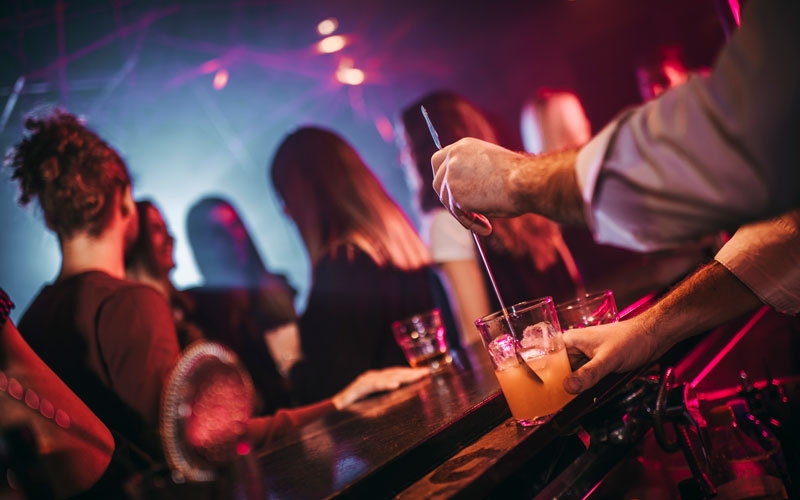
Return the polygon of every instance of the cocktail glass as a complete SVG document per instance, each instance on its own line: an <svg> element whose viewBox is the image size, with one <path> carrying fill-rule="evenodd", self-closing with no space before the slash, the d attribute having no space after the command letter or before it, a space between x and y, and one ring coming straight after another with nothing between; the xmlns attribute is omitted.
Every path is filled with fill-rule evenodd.
<svg viewBox="0 0 800 500"><path fill-rule="evenodd" d="M609 289L604 291L588 294L557 306L556 310L559 322L564 331L617 322L619 317L613 294Z"/></svg>
<svg viewBox="0 0 800 500"><path fill-rule="evenodd" d="M508 319L499 311L475 321L493 365L494 370L513 416L520 425L527 426L541 423L575 397L564 390L563 381L571 372L570 366L552 298L547 297L514 305L508 309Z"/></svg>

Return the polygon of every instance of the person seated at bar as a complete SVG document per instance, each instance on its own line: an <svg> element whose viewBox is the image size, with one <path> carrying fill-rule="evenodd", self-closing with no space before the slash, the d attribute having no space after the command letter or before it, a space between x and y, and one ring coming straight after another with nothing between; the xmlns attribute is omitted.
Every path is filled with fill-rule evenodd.
<svg viewBox="0 0 800 500"><path fill-rule="evenodd" d="M283 276L270 273L266 268L245 224L237 211L231 203L219 197L205 197L192 205L187 216L187 233L198 268L203 278L203 285L186 291L195 304L192 318L200 327L208 339L223 343L235 351L251 375L256 389L265 405L263 410L269 412L292 403L285 377L289 366L299 357L294 300L295 292Z"/></svg>
<svg viewBox="0 0 800 500"><path fill-rule="evenodd" d="M150 286L157 290L171 306L172 315L181 351L191 343L204 338L201 330L190 318L197 306L189 295L176 289L169 276L175 265L173 254L174 241L159 210L154 203L148 200L136 202L139 225L139 235L125 255L126 278L132 281L142 283Z"/></svg>
<svg viewBox="0 0 800 500"><path fill-rule="evenodd" d="M800 198L800 179L796 167L800 150L794 140L800 127L800 45L795 27L800 18L800 5L790 1L750 2L742 15L742 26L723 49L708 77L692 76L688 82L620 115L584 148L528 158L487 143L466 139L445 148L431 158L437 173L434 185L444 205L467 227L486 233L470 213L510 216L531 211L557 220L589 225L598 240L642 250L662 248L699 236L796 207ZM697 274L678 288L685 293L698 289L707 302L700 302L700 307L680 309L680 301L664 301L651 312L656 329L637 328L634 321L615 324L616 335L598 335L593 344L571 345L593 359L565 381L565 388L573 392L584 390L609 371L624 370L646 361L657 345L670 345L670 318L705 329L747 309L758 298L739 282L738 292L719 285L738 281L714 262L703 271L720 273L722 277ZM763 254L781 269L795 264L795 254L779 244ZM796 231L785 215L773 223L777 241L790 241ZM782 279L794 280L794 273L763 272L773 290L789 289ZM637 339L648 347L629 357L627 347L635 344ZM609 327L596 327L579 332L583 336ZM743 238L757 250L757 238L747 237ZM735 293L739 299L721 300L728 293ZM673 293L672 300L694 295ZM566 334L568 347L574 334ZM625 331L635 327L635 335Z"/></svg>
<svg viewBox="0 0 800 500"><path fill-rule="evenodd" d="M454 328L444 292L432 268L429 252L397 204L392 200L350 144L334 133L320 128L306 127L293 132L281 142L270 167L271 182L283 202L287 215L295 222L307 249L312 269L312 284L307 308L298 321L303 358L289 370L293 394L302 402L329 396L365 370L407 363L393 338L390 324L394 321L436 308L440 309L448 329Z"/></svg>
<svg viewBox="0 0 800 500"><path fill-rule="evenodd" d="M480 341L473 321L500 307L488 282L472 236L444 209L431 185L433 178L429 160L435 149L428 127L420 112L421 105L427 109L442 143L450 143L462 137L476 137L493 143L497 143L497 135L486 117L475 105L457 94L445 91L431 93L406 107L402 114L406 146L403 153L406 174L410 179L422 217L425 236L434 260L442 269L451 285L464 339L469 343ZM537 297L552 295L562 298L573 298L583 286L580 274L570 251L562 238L558 225L542 217L529 214L511 219L492 219L493 233L485 239L484 250L506 304L510 305Z"/></svg>
<svg viewBox="0 0 800 500"><path fill-rule="evenodd" d="M363 373L353 382L331 398L303 407L288 409L273 401L262 402L262 408L269 408L275 414L265 417L252 419L250 423L250 435L255 444L263 444L292 431L335 410L345 408L354 402L373 393L393 389L404 383L411 382L426 374L425 370L415 370L399 367ZM172 239L163 216L152 202L138 202L139 220L150 224L152 230L139 233L153 238L151 242L142 242L140 237L133 249L161 248L163 242L166 247L158 260L165 263L172 260L165 257L168 252L171 256ZM126 260L137 270L132 280L152 285L158 290L176 290L167 273L148 274L152 266L140 266L135 264L149 261L138 253L132 255L129 251ZM259 352L266 357L259 360L261 364L271 361L270 354L279 358L297 358L291 353L285 356L276 350L294 344L299 345L299 338L292 339L292 329L283 324L279 332L268 331L265 336L282 335L280 341L272 341L270 353ZM197 304L192 297L188 297L177 306L187 303L191 306L181 310L181 316L175 315L176 325L187 323L197 330L198 339L205 339L214 335L207 336L195 323ZM236 218L224 217L227 222L237 222L234 226L242 230L232 232L247 236L243 224L230 204L219 199L207 198L194 206L207 205L210 209L223 207L228 215L235 214ZM205 305L215 310L230 306L223 296L212 294L213 298L221 300L215 304L210 301ZM219 285L220 281L214 278L212 272L210 281ZM202 298L209 298L202 292L198 292ZM247 312L239 312L240 320ZM170 266L164 265L160 269L165 269ZM195 221L199 225L203 219ZM231 235L227 230L224 234ZM221 240L226 238L218 235ZM283 282L282 286L289 287ZM234 301L234 305L241 304Z"/></svg>
<svg viewBox="0 0 800 500"><path fill-rule="evenodd" d="M62 258L60 270L55 280L40 291L19 322L19 331L34 351L106 425L143 450L157 456L160 450L156 430L162 382L179 353L170 311L164 300L153 288L125 280L124 251L136 238L138 226L137 211L131 196L131 182L127 167L117 152L71 114L59 110L45 116L26 118L25 125L28 134L13 150L8 159L13 179L20 183L20 204L25 205L36 199L41 207L46 225L57 235Z"/></svg>
<svg viewBox="0 0 800 500"><path fill-rule="evenodd" d="M125 280L124 251L135 241L138 231L138 218L131 194L131 183L126 165L115 151L71 114L58 109L43 117L29 117L24 124L29 134L9 153L8 163L21 187L20 203L24 205L36 198L41 206L47 226L57 234L62 256L61 269L55 281L42 289L23 316L19 326L20 333L33 350L118 437L156 458L162 457L157 430L161 390L165 379L180 353L169 307L160 293L150 286ZM424 376L428 371L406 368L393 368L363 374L330 399L318 404L328 410L340 409L373 392L393 389ZM258 444L295 428L320 415L315 409L280 410L274 415L251 420L248 429L252 440Z"/></svg>

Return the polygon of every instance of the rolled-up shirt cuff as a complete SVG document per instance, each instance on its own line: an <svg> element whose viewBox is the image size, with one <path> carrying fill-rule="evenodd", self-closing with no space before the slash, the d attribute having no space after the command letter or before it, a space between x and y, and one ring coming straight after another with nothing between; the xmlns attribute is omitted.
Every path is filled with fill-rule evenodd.
<svg viewBox="0 0 800 500"><path fill-rule="evenodd" d="M615 144L619 131L633 112L635 108L629 108L622 112L581 148L577 156L575 168L577 180L584 204L584 213L587 226L597 243L604 243L628 248L640 251L650 251L648 244L639 240L638 236L632 233L627 220L619 220L618 216L611 215L600 199L599 194L604 166L614 153ZM614 192L614 197L625 196L626 192ZM628 143L625 147L631 147Z"/></svg>
<svg viewBox="0 0 800 500"><path fill-rule="evenodd" d="M614 120L582 147L577 156L575 168L577 180L584 204L584 209L587 225L594 235L596 223L592 208L595 191L606 153L618 127L618 121Z"/></svg>
<svg viewBox="0 0 800 500"><path fill-rule="evenodd" d="M800 311L800 214L794 212L775 219L741 227L733 237L716 255L715 259L733 274L765 303L785 314L797 315Z"/></svg>

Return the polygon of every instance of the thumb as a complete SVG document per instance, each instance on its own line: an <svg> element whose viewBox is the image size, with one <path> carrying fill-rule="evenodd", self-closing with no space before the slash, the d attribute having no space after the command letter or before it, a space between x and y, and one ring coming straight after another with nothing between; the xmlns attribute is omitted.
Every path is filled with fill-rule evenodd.
<svg viewBox="0 0 800 500"><path fill-rule="evenodd" d="M564 389L569 393L573 394L577 394L586 390L592 387L601 379L611 372L609 364L601 357L595 357L580 368L565 378L563 384Z"/></svg>

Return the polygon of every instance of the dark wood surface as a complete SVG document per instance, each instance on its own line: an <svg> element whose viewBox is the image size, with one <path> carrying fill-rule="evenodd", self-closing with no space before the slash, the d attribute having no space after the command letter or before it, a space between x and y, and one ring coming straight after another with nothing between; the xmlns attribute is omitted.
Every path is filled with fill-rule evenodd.
<svg viewBox="0 0 800 500"><path fill-rule="evenodd" d="M497 485L514 475L520 468L544 452L558 453L560 449L573 443L553 444L558 440L580 441L582 429L576 424L580 417L595 409L600 402L608 399L639 372L633 372L626 374L611 374L591 389L579 395L549 420L539 426L524 428L516 424L514 418L509 418L482 436L472 444L462 449L454 456L437 467L402 493L399 498L450 498L454 496L472 498L483 497L496 489ZM550 460L546 459L540 465L546 468Z"/></svg>
<svg viewBox="0 0 800 500"><path fill-rule="evenodd" d="M321 498L333 495L376 498L393 496L460 449L509 417L509 411L482 346L478 345L456 354L454 364L444 371L407 387L357 403L349 409L319 423L305 428L300 436L276 444L258 458L264 485L271 498Z"/></svg>
<svg viewBox="0 0 800 500"><path fill-rule="evenodd" d="M477 344L455 354L454 364L444 371L412 385L356 403L351 408L305 428L300 434L277 443L258 456L258 466L268 498L322 498L336 496L348 498L441 497L481 495L512 474L538 454L547 451L559 437L570 435L575 442L576 421L628 381L634 374L609 376L592 389L579 395L546 423L534 428L521 428L512 419L483 345ZM644 302L640 310L650 304Z"/></svg>

